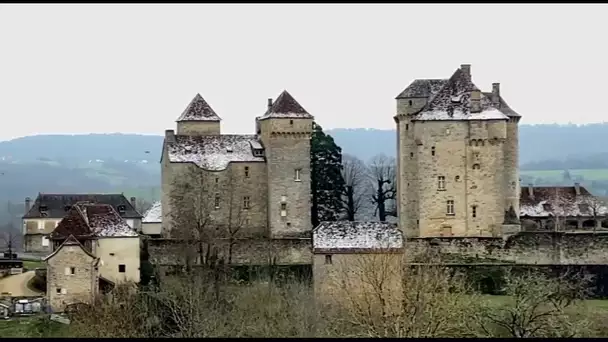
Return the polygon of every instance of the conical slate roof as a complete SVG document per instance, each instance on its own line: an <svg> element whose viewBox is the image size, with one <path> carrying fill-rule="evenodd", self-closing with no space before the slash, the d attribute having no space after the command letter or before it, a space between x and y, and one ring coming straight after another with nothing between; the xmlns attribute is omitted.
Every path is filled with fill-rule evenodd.
<svg viewBox="0 0 608 342"><path fill-rule="evenodd" d="M263 116L258 119L277 118L306 118L311 119L314 117L306 111L285 89L277 98L276 100Z"/></svg>
<svg viewBox="0 0 608 342"><path fill-rule="evenodd" d="M177 122L184 121L220 121L221 119L204 99L201 95L197 93L196 95L181 115L177 120Z"/></svg>

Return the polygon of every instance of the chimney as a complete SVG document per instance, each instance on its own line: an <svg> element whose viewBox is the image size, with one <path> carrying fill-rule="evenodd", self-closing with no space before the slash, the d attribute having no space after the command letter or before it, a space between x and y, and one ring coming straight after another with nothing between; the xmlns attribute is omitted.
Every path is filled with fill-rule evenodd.
<svg viewBox="0 0 608 342"><path fill-rule="evenodd" d="M470 81L471 78L471 65L469 64L461 64L460 68L463 73L467 76Z"/></svg>
<svg viewBox="0 0 608 342"><path fill-rule="evenodd" d="M174 130L165 130L165 137L166 141L171 143L175 142L175 134Z"/></svg>
<svg viewBox="0 0 608 342"><path fill-rule="evenodd" d="M137 210L136 205L136 197L131 197L130 200L130 202L132 206L135 210Z"/></svg>
<svg viewBox="0 0 608 342"><path fill-rule="evenodd" d="M478 90L472 90L471 92L470 107L470 112L473 113L477 113L481 112L481 99L480 101L481 96L481 92Z"/></svg>
<svg viewBox="0 0 608 342"><path fill-rule="evenodd" d="M533 184L528 184L528 194L530 198L530 199L534 199L534 197Z"/></svg>
<svg viewBox="0 0 608 342"><path fill-rule="evenodd" d="M500 83L492 83L492 102L495 106L499 106L500 104Z"/></svg>
<svg viewBox="0 0 608 342"><path fill-rule="evenodd" d="M268 110L270 110L273 104L273 100L272 98L268 98L267 107L268 105Z"/></svg>
<svg viewBox="0 0 608 342"><path fill-rule="evenodd" d="M574 184L575 192L576 196L580 196L581 195L580 190L580 183L576 182Z"/></svg>
<svg viewBox="0 0 608 342"><path fill-rule="evenodd" d="M31 205L31 199L28 197L26 197L25 200L25 214L26 214L30 211Z"/></svg>

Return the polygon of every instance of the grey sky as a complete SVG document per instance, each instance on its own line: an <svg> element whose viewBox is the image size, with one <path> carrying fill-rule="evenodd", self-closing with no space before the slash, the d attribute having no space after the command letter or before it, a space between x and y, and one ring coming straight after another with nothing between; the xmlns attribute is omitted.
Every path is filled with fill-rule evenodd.
<svg viewBox="0 0 608 342"><path fill-rule="evenodd" d="M263 113L268 96L275 98L285 88L326 128L347 127L393 128L394 97L415 78L448 78L461 63L471 63L474 82L484 90L491 90L491 82L500 82L502 94L511 107L524 116L523 123L584 123L605 121L604 102L608 69L605 35L608 30L608 5L590 5L193 5L0 5L0 113L3 119L0 134L2 140L32 134L106 132L160 134L174 126L174 121L198 91L223 119L222 130L227 133L246 133L254 131L254 117Z"/></svg>

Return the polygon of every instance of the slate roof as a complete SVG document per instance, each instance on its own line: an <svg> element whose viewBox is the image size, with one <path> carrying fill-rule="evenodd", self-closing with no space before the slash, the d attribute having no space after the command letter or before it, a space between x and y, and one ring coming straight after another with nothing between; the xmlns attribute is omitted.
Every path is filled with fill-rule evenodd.
<svg viewBox="0 0 608 342"><path fill-rule="evenodd" d="M56 249L42 260L47 261L57 254L64 246L78 246L89 256L98 262L99 262L99 259L83 246L73 235L69 235L63 243Z"/></svg>
<svg viewBox="0 0 608 342"><path fill-rule="evenodd" d="M131 204L123 194L39 194L29 211L22 218L53 218L60 219L64 217L69 209L75 204L79 202L89 202L107 204L111 205L117 212L120 206L124 206L125 212L120 214L124 218L135 219L143 217ZM46 216L40 210L40 206L47 206Z"/></svg>
<svg viewBox="0 0 608 342"><path fill-rule="evenodd" d="M152 207L147 210L142 220L142 223L161 223L162 221L162 212L161 203L162 202L158 201L152 205Z"/></svg>
<svg viewBox="0 0 608 342"><path fill-rule="evenodd" d="M313 251L317 253L330 252L356 253L357 252L363 253L373 250L384 250L399 249L403 248L403 236L396 224L384 222L362 222L340 221L322 222L313 231Z"/></svg>
<svg viewBox="0 0 608 342"><path fill-rule="evenodd" d="M79 238L114 237L134 237L139 236L114 209L111 205L95 203L79 202L73 206L50 235L50 239L63 239L72 236Z"/></svg>
<svg viewBox="0 0 608 342"><path fill-rule="evenodd" d="M454 73L449 79L419 79L415 80L403 91L397 97L397 99L420 97L424 97L428 98L426 105L413 115L413 120L506 120L511 116L521 116L508 106L502 97L499 98L499 102L496 106L492 101L492 92L481 92L479 88L472 82L469 71L459 68ZM480 91L480 111L476 112L471 112L471 93L474 91Z"/></svg>
<svg viewBox="0 0 608 342"><path fill-rule="evenodd" d="M258 118L260 120L271 118L292 118L309 119L313 119L313 116L306 111L285 89L277 98L272 105L266 112L264 115Z"/></svg>
<svg viewBox="0 0 608 342"><path fill-rule="evenodd" d="M563 216L567 217L582 216L594 216L594 209L596 216L608 215L608 207L600 200L582 186L579 185L580 195L576 196L576 186L536 186L532 188L532 194L531 196L529 187L522 187L520 195L520 216L535 217L540 217Z"/></svg>
<svg viewBox="0 0 608 342"><path fill-rule="evenodd" d="M261 145L256 135L221 135L193 136L175 135L175 142L167 141L168 155L170 162L179 163L193 163L203 169L213 171L225 170L230 162L265 162L264 156L257 156L253 154L253 149Z"/></svg>
<svg viewBox="0 0 608 342"><path fill-rule="evenodd" d="M221 119L204 99L201 95L197 93L193 99L177 120L177 122L184 121L215 121L219 122Z"/></svg>

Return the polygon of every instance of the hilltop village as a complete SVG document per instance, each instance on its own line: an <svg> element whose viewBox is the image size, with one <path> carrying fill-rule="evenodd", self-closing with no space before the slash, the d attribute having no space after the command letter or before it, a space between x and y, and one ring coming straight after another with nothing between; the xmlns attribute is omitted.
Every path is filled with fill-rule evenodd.
<svg viewBox="0 0 608 342"><path fill-rule="evenodd" d="M352 214L330 220L318 220L318 205L312 200L311 189L319 181L312 175L311 142L316 126L323 118L314 116L286 90L268 101L258 116L251 115L256 130L246 135L222 134L220 116L200 94L196 95L181 114L176 113L176 127L165 131L161 161L162 199L145 211L138 208L136 199L119 194L39 194L34 200L26 199L23 220L24 253L43 257L46 267L35 272L45 284L45 298L49 312L60 313L77 304L93 305L98 295L109 294L121 284L136 284L202 266L248 267L269 265L309 269L316 295L322 296L340 274L336 269L353 267L364 255L400 255L430 247L439 254L527 265L608 264L602 232L608 230L608 208L583 187L576 183L568 187L535 187L520 184L518 125L522 115L510 107L502 96L500 84L476 85L473 81L471 65L463 64L445 79L415 79L396 97L397 159L394 168L395 185L386 179L381 180L379 188L394 186L394 220L355 221Z"/></svg>

